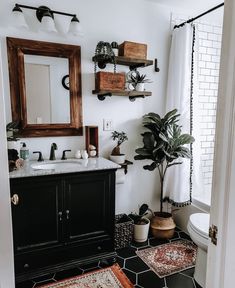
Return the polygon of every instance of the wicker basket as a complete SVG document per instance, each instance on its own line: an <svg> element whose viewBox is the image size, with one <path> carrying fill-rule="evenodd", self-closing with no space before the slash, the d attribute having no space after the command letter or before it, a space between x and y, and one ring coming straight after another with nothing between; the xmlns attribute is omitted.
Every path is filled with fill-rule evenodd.
<svg viewBox="0 0 235 288"><path fill-rule="evenodd" d="M132 240L133 234L133 225L134 223L132 219L125 214L119 214L115 216L115 238L114 236L115 244L115 249L123 248L129 246ZM121 223L118 222L122 219Z"/></svg>

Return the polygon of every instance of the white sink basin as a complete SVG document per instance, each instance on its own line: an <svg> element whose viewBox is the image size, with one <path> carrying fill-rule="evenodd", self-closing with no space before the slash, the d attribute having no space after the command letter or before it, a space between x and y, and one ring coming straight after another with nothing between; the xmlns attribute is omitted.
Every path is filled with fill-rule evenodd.
<svg viewBox="0 0 235 288"><path fill-rule="evenodd" d="M45 163L36 164L32 164L31 167L32 168L36 170L60 170L58 171L68 170L76 168L79 168L81 166L81 162L75 162L64 160L66 161L61 162Z"/></svg>

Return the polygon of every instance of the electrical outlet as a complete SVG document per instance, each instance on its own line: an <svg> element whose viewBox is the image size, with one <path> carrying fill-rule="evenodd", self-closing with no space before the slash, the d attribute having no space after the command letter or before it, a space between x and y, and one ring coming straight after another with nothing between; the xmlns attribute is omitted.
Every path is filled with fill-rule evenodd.
<svg viewBox="0 0 235 288"><path fill-rule="evenodd" d="M113 120L111 119L103 119L103 130L106 131L112 131L113 129Z"/></svg>

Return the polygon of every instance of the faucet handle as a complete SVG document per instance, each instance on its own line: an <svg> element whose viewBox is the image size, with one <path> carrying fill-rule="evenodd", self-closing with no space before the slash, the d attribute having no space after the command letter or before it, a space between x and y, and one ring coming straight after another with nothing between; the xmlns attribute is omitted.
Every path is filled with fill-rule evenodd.
<svg viewBox="0 0 235 288"><path fill-rule="evenodd" d="M63 150L62 156L61 160L66 160L67 159L66 156L66 152L71 152L70 148L69 150Z"/></svg>
<svg viewBox="0 0 235 288"><path fill-rule="evenodd" d="M43 161L44 161L42 154L42 152L40 151L34 151L33 154L38 153L39 153L39 156L37 161L40 161L38 162Z"/></svg>

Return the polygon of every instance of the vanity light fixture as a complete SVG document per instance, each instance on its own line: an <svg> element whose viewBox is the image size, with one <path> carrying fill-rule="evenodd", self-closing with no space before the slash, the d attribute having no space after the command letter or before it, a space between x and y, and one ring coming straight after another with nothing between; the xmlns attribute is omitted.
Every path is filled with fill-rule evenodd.
<svg viewBox="0 0 235 288"><path fill-rule="evenodd" d="M16 4L12 11L12 12L14 16L15 22L18 27L24 28L28 28L28 26L25 20L25 18L23 12L17 4Z"/></svg>
<svg viewBox="0 0 235 288"><path fill-rule="evenodd" d="M36 7L25 5L19 4L15 4L15 6L12 11L18 23L18 26L23 27L28 27L25 20L23 12L21 8L36 10L36 16L39 22L41 22L41 30L51 32L55 32L57 31L55 25L54 18L54 14L57 14L72 17L68 32L68 33L76 36L84 34L82 32L82 30L81 25L76 15L77 14L73 14L52 10L45 6Z"/></svg>

